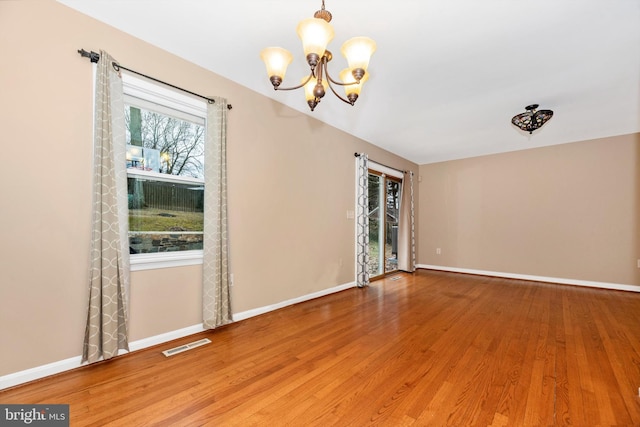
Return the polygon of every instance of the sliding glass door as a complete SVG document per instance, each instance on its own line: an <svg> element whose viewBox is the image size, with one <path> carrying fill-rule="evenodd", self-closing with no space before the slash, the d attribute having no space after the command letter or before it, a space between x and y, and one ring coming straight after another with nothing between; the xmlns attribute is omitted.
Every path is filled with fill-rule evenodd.
<svg viewBox="0 0 640 427"><path fill-rule="evenodd" d="M397 270L398 266L397 258L399 209L401 185L401 180L370 170L368 178L369 195L369 274L372 279L383 276L387 273Z"/></svg>

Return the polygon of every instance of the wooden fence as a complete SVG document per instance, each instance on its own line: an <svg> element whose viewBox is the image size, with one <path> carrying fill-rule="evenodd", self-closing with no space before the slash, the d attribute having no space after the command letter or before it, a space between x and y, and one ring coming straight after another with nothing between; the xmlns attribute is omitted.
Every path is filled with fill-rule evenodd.
<svg viewBox="0 0 640 427"><path fill-rule="evenodd" d="M159 209L174 210L188 212L203 212L204 193L203 188L200 184L185 185L156 181L138 181L133 183L133 189L130 185L130 201L133 197L134 202L132 207L146 207Z"/></svg>

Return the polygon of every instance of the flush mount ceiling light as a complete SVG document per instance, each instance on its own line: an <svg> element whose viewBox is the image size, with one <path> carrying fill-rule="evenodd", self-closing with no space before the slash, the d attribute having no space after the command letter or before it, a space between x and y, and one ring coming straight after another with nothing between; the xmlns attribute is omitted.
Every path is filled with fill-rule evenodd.
<svg viewBox="0 0 640 427"><path fill-rule="evenodd" d="M526 112L514 116L511 120L512 124L513 124L522 130L531 133L544 125L553 115L553 111L549 110L536 110L539 105L537 104L533 104L526 107L525 106Z"/></svg>
<svg viewBox="0 0 640 427"><path fill-rule="evenodd" d="M376 43L368 37L354 37L343 44L341 51L348 63L348 68L344 69L339 73L341 82L333 79L329 74L327 65L333 58L332 53L325 48L333 38L334 32L332 27L329 23L333 16L325 8L323 0L321 10L316 11L313 18L305 19L298 24L297 31L298 35L302 41L304 53L310 69L310 75L301 79L301 84L293 87L284 88L280 86L283 80L288 66L293 58L290 52L282 48L276 47L265 48L261 53L261 58L265 63L269 78L275 90L292 90L304 87L305 97L312 112L325 94L327 87L341 100L351 105L355 103L360 93L362 86L369 76L367 69L371 55L376 51ZM331 84L343 86L345 90L346 99L339 95Z"/></svg>

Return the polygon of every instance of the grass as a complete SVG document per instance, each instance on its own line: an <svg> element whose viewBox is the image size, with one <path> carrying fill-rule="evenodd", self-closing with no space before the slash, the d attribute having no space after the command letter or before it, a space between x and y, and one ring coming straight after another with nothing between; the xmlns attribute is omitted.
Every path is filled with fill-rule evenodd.
<svg viewBox="0 0 640 427"><path fill-rule="evenodd" d="M141 209L129 209L129 227L130 231L171 231L172 227L178 227L184 231L203 231L203 220L204 216L203 212L188 212L150 208L145 208ZM171 216L164 216L160 214L173 215Z"/></svg>

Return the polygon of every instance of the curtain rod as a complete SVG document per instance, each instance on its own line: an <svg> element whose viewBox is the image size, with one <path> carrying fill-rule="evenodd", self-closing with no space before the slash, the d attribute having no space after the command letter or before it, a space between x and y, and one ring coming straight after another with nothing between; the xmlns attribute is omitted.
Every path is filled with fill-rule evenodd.
<svg viewBox="0 0 640 427"><path fill-rule="evenodd" d="M115 62L112 62L112 66L116 71L120 71L122 69L143 77L151 80L190 94L206 100L210 104L216 103L214 99L198 94L188 90L163 81L144 74L128 68L121 65ZM92 63L97 63L100 58L100 54L93 51L89 52L83 49L79 49L77 52L83 57L89 58ZM228 103L227 107L229 110L232 109L232 105Z"/></svg>
<svg viewBox="0 0 640 427"><path fill-rule="evenodd" d="M373 162L390 169L400 172L404 174L409 173L414 173L411 171L407 171L398 169L381 163L374 160L372 160ZM356 152L354 155L356 157L360 157L361 155L361 154Z"/></svg>

